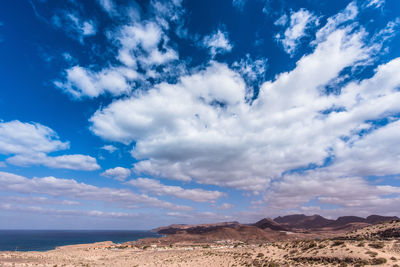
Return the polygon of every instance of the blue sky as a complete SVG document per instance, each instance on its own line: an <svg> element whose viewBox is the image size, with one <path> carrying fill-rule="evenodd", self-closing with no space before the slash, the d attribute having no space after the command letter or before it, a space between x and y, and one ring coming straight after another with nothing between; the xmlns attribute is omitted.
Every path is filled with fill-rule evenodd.
<svg viewBox="0 0 400 267"><path fill-rule="evenodd" d="M237 220L244 222L291 213L319 214L333 218L343 215L397 215L400 202L400 136L400 74L400 4L397 0L333 1L234 0L230 1L120 1L114 0L66 1L26 0L0 2L0 228L58 229L146 229L172 223L196 223Z"/></svg>

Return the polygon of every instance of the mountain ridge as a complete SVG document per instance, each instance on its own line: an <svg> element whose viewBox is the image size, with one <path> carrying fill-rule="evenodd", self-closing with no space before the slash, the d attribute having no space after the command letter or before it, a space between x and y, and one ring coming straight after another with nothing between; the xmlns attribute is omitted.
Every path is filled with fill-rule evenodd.
<svg viewBox="0 0 400 267"><path fill-rule="evenodd" d="M185 234L194 235L200 235L210 233L210 232L217 233L218 230L232 232L225 229L234 229L231 231L238 231L238 229L244 229L243 226L250 227L255 227L262 230L281 232L286 232L305 233L315 231L340 231L351 230L386 221L395 220L399 220L398 216L392 216L370 215L366 218L355 216L343 216L339 217L335 220L324 218L323 216L316 214L312 215L296 214L290 214L292 215L280 216L273 219L269 218L264 218L254 223L248 224L242 224L236 221L205 224L174 224L153 229L152 231L165 235Z"/></svg>

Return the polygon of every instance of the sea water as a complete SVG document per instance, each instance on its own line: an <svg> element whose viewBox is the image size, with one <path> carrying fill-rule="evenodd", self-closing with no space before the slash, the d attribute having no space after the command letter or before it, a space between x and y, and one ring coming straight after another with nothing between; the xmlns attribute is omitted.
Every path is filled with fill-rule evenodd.
<svg viewBox="0 0 400 267"><path fill-rule="evenodd" d="M59 246L90 243L106 241L111 241L115 243L121 243L129 241L134 241L142 238L153 237L161 237L156 233L148 231L126 230L0 230L0 251L47 251Z"/></svg>

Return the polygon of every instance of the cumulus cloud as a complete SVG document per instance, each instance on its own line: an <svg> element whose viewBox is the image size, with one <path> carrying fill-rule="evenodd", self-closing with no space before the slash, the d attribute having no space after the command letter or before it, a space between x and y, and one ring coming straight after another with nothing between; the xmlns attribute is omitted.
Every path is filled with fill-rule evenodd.
<svg viewBox="0 0 400 267"><path fill-rule="evenodd" d="M79 66L75 66L66 70L66 82L56 81L55 84L56 86L72 95L74 98L80 98L84 96L91 97L96 97L106 92L116 96L128 93L131 89L129 82L138 77L138 73L136 71L126 68L111 68L105 69L99 72L94 72Z"/></svg>
<svg viewBox="0 0 400 267"><path fill-rule="evenodd" d="M124 181L125 179L131 175L131 173L130 169L125 168L121 167L114 167L116 168L109 169L103 172L101 175L106 177L113 178L120 181Z"/></svg>
<svg viewBox="0 0 400 267"><path fill-rule="evenodd" d="M157 195L171 195L180 198L192 200L198 202L207 202L214 201L224 195L222 192L216 191L209 191L201 189L185 189L181 187L177 186L169 186L162 184L157 180L150 179L146 178L138 178L134 180L130 180L130 181L126 183L135 186L146 192L150 192Z"/></svg>
<svg viewBox="0 0 400 267"><path fill-rule="evenodd" d="M100 168L95 158L90 156L77 154L56 156L48 156L47 154L51 152L68 149L69 147L69 143L60 141L58 135L50 128L38 123L25 123L15 120L16 121L4 122L0 122L0 154L14 155L6 159L6 162L12 164L21 166L38 165L42 165L53 168L60 168L78 170L95 170Z"/></svg>
<svg viewBox="0 0 400 267"><path fill-rule="evenodd" d="M233 47L229 41L228 33L226 32L222 32L219 28L216 32L210 35L204 37L203 42L203 46L209 49L211 56L215 58L216 54L221 54L226 53L231 51Z"/></svg>
<svg viewBox="0 0 400 267"><path fill-rule="evenodd" d="M54 85L72 96L76 99L80 99L85 97L94 98L104 94L109 94L112 96L129 95L135 87L139 85L148 86L149 80L156 81L166 76L174 76L176 72L180 72L176 62L179 57L178 53L170 45L170 41L166 33L169 28L169 22L179 18L180 14L177 10L180 8L180 1L173 1L173 3L152 1L151 5L157 14L149 20L140 20L136 17L132 17L128 24L119 25L107 32L107 37L110 44L116 52L115 57L117 62L100 70L94 70L89 67L85 67L77 65L66 69L62 78L55 81ZM108 0L102 0L100 3L106 11L113 11L113 2ZM164 17L170 16L168 22ZM175 68L168 65L173 64ZM165 71L160 71L161 67Z"/></svg>
<svg viewBox="0 0 400 267"><path fill-rule="evenodd" d="M276 36L277 40L281 42L285 51L289 54L293 55L302 38L307 35L306 30L313 25L317 25L318 21L317 17L307 10L302 8L298 11L291 14L290 19L290 24L283 34L277 34ZM275 25L285 25L287 19L284 15L278 19L275 23Z"/></svg>
<svg viewBox="0 0 400 267"><path fill-rule="evenodd" d="M80 170L91 171L95 170L100 169L96 159L90 156L86 155L75 154L71 155L53 156L49 156L44 153L37 153L31 154L26 153L22 154L18 154L7 159L7 162L11 164L21 166L42 165L51 168L58 168L76 170Z"/></svg>
<svg viewBox="0 0 400 267"><path fill-rule="evenodd" d="M386 191L370 186L358 178L344 177L336 169L350 170L353 163L368 167L353 171L354 176L365 175L394 174L398 172L394 162L400 153L395 148L382 161L390 157L385 165L374 159L396 142L396 137L387 138L396 131L395 114L399 111L397 106L400 82L397 77L398 58L378 67L372 77L361 81L354 81L347 84L336 94L327 93L324 88L340 77L344 69L368 63L374 55L375 44L367 41L368 33L354 23L348 23L359 13L353 2L340 13L328 19L326 24L317 31L313 51L299 60L294 69L277 75L274 80L261 83L258 98L250 102L244 78L247 63L237 64L234 71L225 64L213 62L201 70L182 77L174 84L162 83L129 98L117 100L96 112L90 120L92 124L91 129L95 134L107 140L130 144L135 143L131 154L138 162L133 165L135 173L184 181L194 180L198 183L231 187L246 190L264 192L268 195L270 185L273 192L282 192L275 183L289 171L310 166L323 167L328 158L335 159L330 168L339 174L333 178L332 187L344 181L358 181L379 198L386 195ZM385 118L391 114L395 117L374 133L375 127L371 121ZM301 9L302 16L307 13L307 18L298 32L302 33L313 14ZM368 145L364 142L381 142L375 149L367 149ZM310 201L309 197L292 201L298 203ZM358 160L355 155L364 154ZM359 135L366 130L369 134ZM248 71L249 75L258 71Z"/></svg>
<svg viewBox="0 0 400 267"><path fill-rule="evenodd" d="M245 59L241 59L240 61L235 61L232 65L233 69L241 74L241 75L247 83L250 86L255 83L258 85L262 84L265 80L265 73L267 69L267 66L268 60L265 58L252 59L249 54L247 54Z"/></svg>
<svg viewBox="0 0 400 267"><path fill-rule="evenodd" d="M110 153L112 153L116 151L118 149L114 146L112 145L105 145L102 147L100 148L107 151Z"/></svg>
<svg viewBox="0 0 400 267"><path fill-rule="evenodd" d="M375 185L369 183L360 177L354 176L341 177L336 173L325 170L311 170L301 174L294 174L285 176L282 180L273 184L269 193L265 195L265 200L271 213L277 214L283 210L294 210L297 208L302 208L302 203L306 203L315 199L320 205L327 204L338 206L337 211L333 211L330 215L340 215L340 212L355 215L369 215L377 211L384 213L393 212L400 198L400 187Z"/></svg>
<svg viewBox="0 0 400 267"><path fill-rule="evenodd" d="M0 191L7 192L12 192L24 194L39 194L56 197L63 197L71 199L94 201L98 201L115 204L121 207L128 208L133 205L138 204L150 207L175 210L191 210L191 207L176 205L169 202L162 201L156 198L148 196L144 194L136 194L129 190L125 189L118 189L103 187L99 187L78 182L72 179L64 179L52 177L35 178L29 179L25 177L6 172L0 172Z"/></svg>
<svg viewBox="0 0 400 267"><path fill-rule="evenodd" d="M58 135L50 128L37 123L24 123L17 120L7 122L0 122L0 153L5 154L22 154L28 152L49 152L67 149L69 148L69 142L60 142Z"/></svg>

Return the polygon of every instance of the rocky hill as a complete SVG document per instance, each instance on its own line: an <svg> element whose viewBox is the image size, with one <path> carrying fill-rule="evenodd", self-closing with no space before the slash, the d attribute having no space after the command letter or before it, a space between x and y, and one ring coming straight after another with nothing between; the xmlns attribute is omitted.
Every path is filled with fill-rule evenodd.
<svg viewBox="0 0 400 267"><path fill-rule="evenodd" d="M398 220L398 217L392 217L372 215L365 218L354 216L346 216L340 217L335 220L327 219L319 215L308 216L303 214L295 214L274 218L276 219L266 218L262 219L253 224L240 224L238 221L207 224L198 224L194 225L178 224L153 229L153 231L166 236L158 241L169 243L173 243L185 241L192 242L207 242L219 240L237 240L245 242L272 241L282 240L301 239L323 238L339 236L351 231L386 221Z"/></svg>

